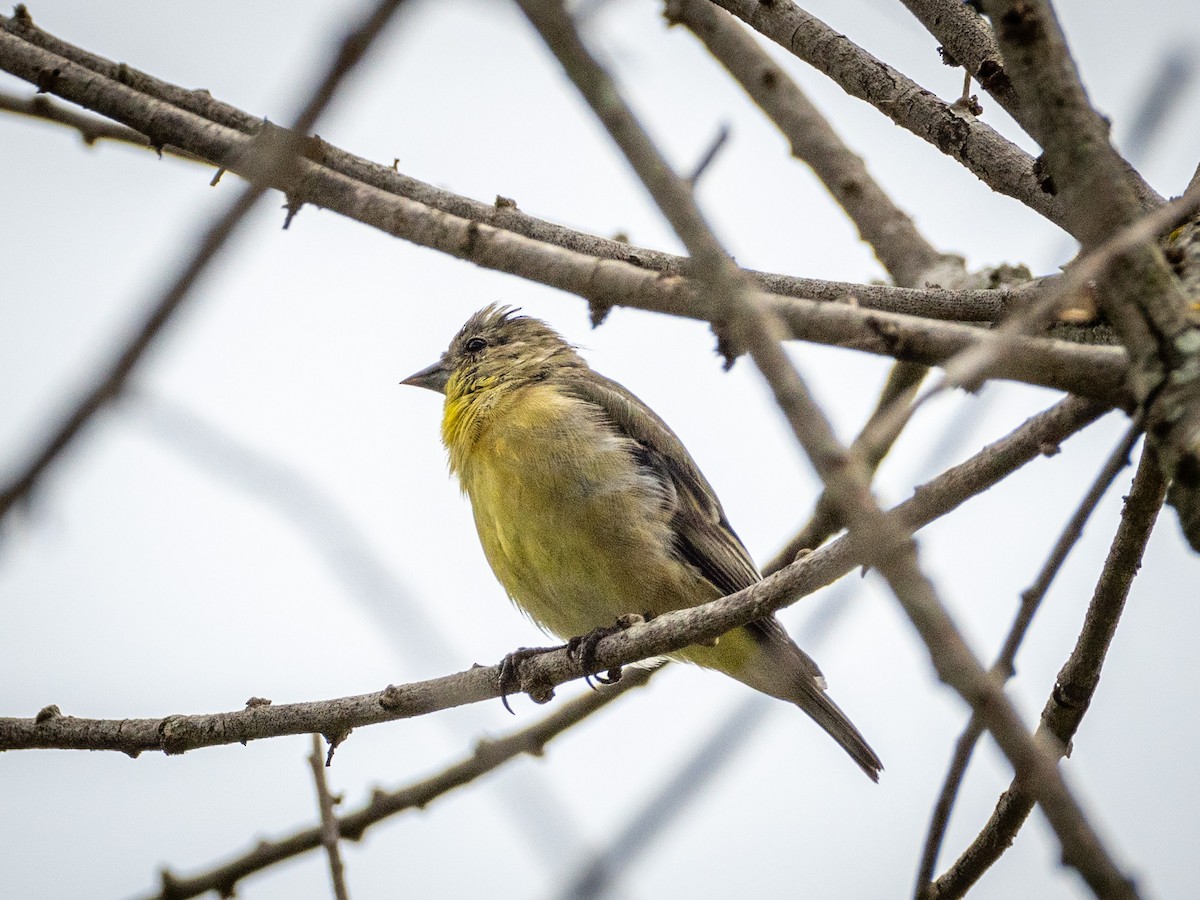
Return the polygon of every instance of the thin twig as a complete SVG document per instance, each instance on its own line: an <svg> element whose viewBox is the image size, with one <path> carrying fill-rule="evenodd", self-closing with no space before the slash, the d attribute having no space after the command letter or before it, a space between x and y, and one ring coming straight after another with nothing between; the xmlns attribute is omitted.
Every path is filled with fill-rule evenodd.
<svg viewBox="0 0 1200 900"><path fill-rule="evenodd" d="M991 671L994 677L1007 681L1013 675L1016 655L1042 602L1095 509L1121 470L1129 464L1129 455L1142 432L1135 421L1115 448L1062 532L1034 582L1021 594L1017 612ZM956 743L955 751L931 818L916 884L915 897L919 900L928 897L940 849L960 785L983 727L979 715L973 714Z"/></svg>
<svg viewBox="0 0 1200 900"><path fill-rule="evenodd" d="M118 395L152 343L190 295L193 287L255 204L277 179L287 180L302 141L334 95L339 85L358 63L377 36L404 0L380 0L365 18L347 33L327 71L307 99L290 132L280 134L278 129L264 129L260 135L262 143L245 163L255 176L228 208L207 227L196 251L152 306L152 311L134 335L98 376L95 386L84 395L22 471L0 490L0 517L31 492L39 478L99 410ZM23 7L18 7L17 21L27 17ZM45 70L37 77L46 80Z"/></svg>
<svg viewBox="0 0 1200 900"><path fill-rule="evenodd" d="M715 160L726 144L730 136L730 129L728 125L722 125L714 139L687 179L694 188L701 178Z"/></svg>
<svg viewBox="0 0 1200 900"><path fill-rule="evenodd" d="M339 846L341 836L334 805L341 799L333 797L329 790L325 775L326 762L321 734L312 734L312 750L308 759L313 776L320 815L320 841L325 850L329 866L332 886L335 900L349 900L345 879L344 867Z"/></svg>
<svg viewBox="0 0 1200 900"><path fill-rule="evenodd" d="M182 753L203 747L241 743L289 734L336 734L375 723L417 716L500 696L498 667L476 667L455 675L393 687L377 693L309 703L254 705L233 712L152 719L88 719L63 715L57 706L47 706L35 718L0 718L0 751L28 749L78 749L120 751L135 757L142 752ZM688 610L667 613L598 642L595 661L602 670L669 653L686 646L718 637L737 626L772 613L831 583L865 562L868 554L846 535L821 547L746 590ZM985 491L1033 459L1054 452L1060 443L1108 411L1106 406L1078 398L1065 399L965 461L915 489L914 495L891 511L907 530L916 531ZM520 669L528 689L537 689L543 697L548 688L583 675L576 658L562 649L530 659Z"/></svg>
<svg viewBox="0 0 1200 900"><path fill-rule="evenodd" d="M335 819L338 833L343 840L360 841L370 828L406 810L422 809L457 788L471 783L521 755L541 756L552 740L629 691L645 684L658 669L650 667L627 668L620 682L589 691L565 703L539 722L501 738L480 741L469 756L446 767L435 776L398 789L387 791L376 789L367 803ZM310 827L295 831L282 838L260 842L251 850L190 876L180 876L164 870L161 891L146 900L184 900L212 891L231 897L238 882L255 873L322 846L322 827Z"/></svg>
<svg viewBox="0 0 1200 900"><path fill-rule="evenodd" d="M1004 69L1002 58L989 24L975 9L959 0L900 0L904 5L940 43L944 63L960 66L1020 124L1020 102Z"/></svg>
<svg viewBox="0 0 1200 900"><path fill-rule="evenodd" d="M184 150L170 146L155 147L147 137L139 132L106 119L83 114L56 103L48 96L39 94L24 97L5 91L0 91L0 111L12 113L41 121L62 125L78 132L85 145L94 146L97 141L106 140L152 150L192 162L206 163L207 161Z"/></svg>
<svg viewBox="0 0 1200 900"><path fill-rule="evenodd" d="M1054 758L1031 738L1009 700L972 653L917 562L915 543L897 518L886 514L871 495L866 469L843 448L780 343L780 331L768 317L758 297L714 237L685 182L677 177L630 111L610 77L585 48L562 4L553 0L518 0L519 4L624 155L691 256L699 286L698 302L725 342L745 347L767 382L794 433L849 528L849 537L868 554L869 563L881 574L922 637L939 677L980 713L1007 758L1040 803L1061 843L1065 863L1077 869L1099 896L1137 897L1136 887L1121 871L1062 778Z"/></svg>
<svg viewBox="0 0 1200 900"><path fill-rule="evenodd" d="M1059 674L1042 713L1037 735L1056 746L1060 756L1066 754L1073 737L1094 696L1105 659L1156 518L1164 500L1165 484L1152 450L1147 447L1142 456L1116 532L1074 648ZM959 859L931 885L926 896L932 900L951 900L962 897L1010 845L1035 804L1016 779L1000 799L987 824Z"/></svg>

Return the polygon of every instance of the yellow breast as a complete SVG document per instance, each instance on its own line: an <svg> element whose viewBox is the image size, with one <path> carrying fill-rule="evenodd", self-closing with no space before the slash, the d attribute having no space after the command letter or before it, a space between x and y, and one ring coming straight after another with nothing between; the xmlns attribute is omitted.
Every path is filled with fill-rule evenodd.
<svg viewBox="0 0 1200 900"><path fill-rule="evenodd" d="M497 386L463 396L448 390L443 429L451 466L470 500L483 549L497 577L515 603L547 630L564 638L582 634L627 612L655 612L692 605L711 596L697 596L698 580L672 556L669 514L664 508L661 484L631 456L632 441L616 432L592 405L561 392L549 381L508 388Z"/></svg>

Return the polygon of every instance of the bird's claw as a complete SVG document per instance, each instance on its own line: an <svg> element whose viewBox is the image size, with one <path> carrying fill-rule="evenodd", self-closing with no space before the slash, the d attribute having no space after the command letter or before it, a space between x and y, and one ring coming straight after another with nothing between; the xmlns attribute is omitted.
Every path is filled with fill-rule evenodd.
<svg viewBox="0 0 1200 900"><path fill-rule="evenodd" d="M506 655L499 664L498 685L503 706L511 714L515 715L508 701L508 695L524 691L520 669L521 663L526 659L563 648L562 647L522 647ZM553 689L543 690L532 688L527 690L536 702L545 702L553 696Z"/></svg>
<svg viewBox="0 0 1200 900"><path fill-rule="evenodd" d="M585 680L595 690L592 679L604 685L613 684L620 680L622 673L622 666L611 667L602 675L598 670L596 664L596 651L600 641L609 636L628 629L634 625L648 620L649 616L630 614L618 617L612 625L599 627L584 635L573 638L567 642L567 653L576 660L585 673Z"/></svg>

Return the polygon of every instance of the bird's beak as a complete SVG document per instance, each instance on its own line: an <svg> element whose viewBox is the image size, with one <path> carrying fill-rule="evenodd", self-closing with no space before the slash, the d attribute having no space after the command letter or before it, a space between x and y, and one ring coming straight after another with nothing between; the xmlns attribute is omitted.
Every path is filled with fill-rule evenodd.
<svg viewBox="0 0 1200 900"><path fill-rule="evenodd" d="M403 380L400 384L415 386L429 389L439 393L445 393L445 389L451 373L444 366L440 360Z"/></svg>

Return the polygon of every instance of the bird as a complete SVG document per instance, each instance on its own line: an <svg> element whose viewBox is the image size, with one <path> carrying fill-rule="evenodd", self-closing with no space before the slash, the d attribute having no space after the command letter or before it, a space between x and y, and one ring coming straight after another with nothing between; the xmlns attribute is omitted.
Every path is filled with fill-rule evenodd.
<svg viewBox="0 0 1200 900"><path fill-rule="evenodd" d="M574 347L546 323L510 307L493 303L471 316L436 362L400 382L444 394L442 437L451 470L469 501L484 554L508 597L542 629L564 640L576 639L633 612L651 615L692 607L747 588L762 578L747 549L733 530L714 491L678 437L656 413L623 386L592 369ZM850 720L826 694L826 682L817 664L789 636L773 614L723 635L712 645L691 645L672 657L720 671L767 695L795 704L825 730L874 782L883 763Z"/></svg>

